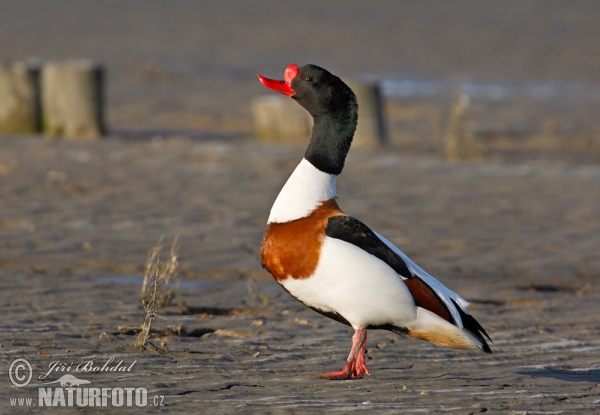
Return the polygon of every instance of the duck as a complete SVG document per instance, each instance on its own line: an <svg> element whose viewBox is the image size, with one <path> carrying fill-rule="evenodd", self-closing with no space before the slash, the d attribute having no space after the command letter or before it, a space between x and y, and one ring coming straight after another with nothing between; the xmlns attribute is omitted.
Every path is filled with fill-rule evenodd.
<svg viewBox="0 0 600 415"><path fill-rule="evenodd" d="M301 66L292 63L285 69L283 79L273 79L258 75L259 81L267 88L295 100L312 116L314 123L310 140L304 155L276 198L269 215L260 250L261 264L287 292L310 309L350 327L354 330L351 349L345 365L341 370L319 374L322 379L337 380L359 379L370 374L366 361L367 330L382 329L449 348L492 352L486 340L492 341L485 329L468 311L469 302L448 288L421 268L387 239L359 220L343 212L337 203L336 180L342 171L355 133L358 117L358 106L355 94L341 79L323 68L312 64Z"/></svg>

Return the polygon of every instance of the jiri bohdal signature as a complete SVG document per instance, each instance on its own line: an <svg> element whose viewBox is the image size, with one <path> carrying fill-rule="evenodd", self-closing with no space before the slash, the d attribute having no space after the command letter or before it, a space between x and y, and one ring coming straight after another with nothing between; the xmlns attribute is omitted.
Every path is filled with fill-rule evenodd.
<svg viewBox="0 0 600 415"><path fill-rule="evenodd" d="M92 360L85 361L78 364L71 362L54 361L49 363L48 367L48 371L39 377L40 380L46 379L51 373L78 372L90 373L93 372L131 372L132 369L137 362L135 359L131 364L126 363L122 360L116 363L114 357L112 357L102 364Z"/></svg>

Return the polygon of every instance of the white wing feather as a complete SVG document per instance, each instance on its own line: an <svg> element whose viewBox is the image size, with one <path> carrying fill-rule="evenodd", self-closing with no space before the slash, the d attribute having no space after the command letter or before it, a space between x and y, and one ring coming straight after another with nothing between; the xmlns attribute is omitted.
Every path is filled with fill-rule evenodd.
<svg viewBox="0 0 600 415"><path fill-rule="evenodd" d="M430 286L445 304L460 328L464 327L459 313L454 304L451 300L454 300L461 308L464 313L468 315L470 314L467 309L470 303L456 293L449 289L440 282L417 265L404 253L389 241L378 233L374 232L376 236L405 261L406 265L413 274L421 278L426 284Z"/></svg>

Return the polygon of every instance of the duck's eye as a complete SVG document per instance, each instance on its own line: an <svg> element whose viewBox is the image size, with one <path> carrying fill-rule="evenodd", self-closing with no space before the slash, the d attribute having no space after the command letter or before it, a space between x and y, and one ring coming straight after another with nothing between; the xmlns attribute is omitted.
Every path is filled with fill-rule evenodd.
<svg viewBox="0 0 600 415"><path fill-rule="evenodd" d="M313 82L314 78L312 77L307 77L304 79L308 82Z"/></svg>

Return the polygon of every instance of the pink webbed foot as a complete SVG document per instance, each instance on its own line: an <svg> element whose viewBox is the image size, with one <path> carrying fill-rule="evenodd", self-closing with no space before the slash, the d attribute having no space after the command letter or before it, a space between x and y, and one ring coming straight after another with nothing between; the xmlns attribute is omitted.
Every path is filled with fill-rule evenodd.
<svg viewBox="0 0 600 415"><path fill-rule="evenodd" d="M348 362L341 371L320 374L319 377L323 379L334 380L342 380L361 379L365 373L370 374L365 362L366 341L367 333L365 328L361 330L356 330L353 336L353 342L351 351L348 357Z"/></svg>
<svg viewBox="0 0 600 415"><path fill-rule="evenodd" d="M370 373L367 367L364 363L360 364L356 362L350 362L345 365L343 369L339 371L328 373L323 373L319 375L320 378L330 380L343 380L362 379L364 374L370 374Z"/></svg>

